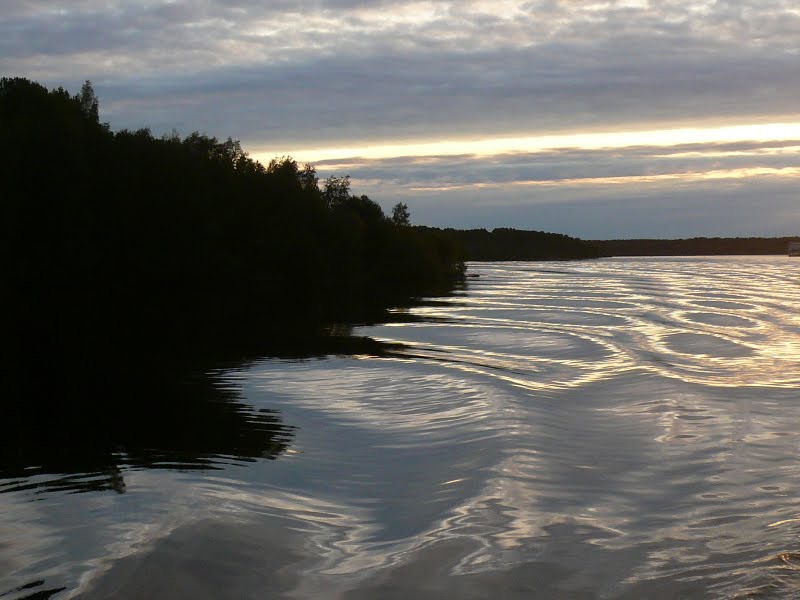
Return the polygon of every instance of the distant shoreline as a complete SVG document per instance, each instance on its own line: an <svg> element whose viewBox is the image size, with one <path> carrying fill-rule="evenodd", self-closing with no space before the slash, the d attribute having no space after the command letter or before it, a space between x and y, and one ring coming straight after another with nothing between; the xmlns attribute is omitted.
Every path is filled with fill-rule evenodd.
<svg viewBox="0 0 800 600"><path fill-rule="evenodd" d="M590 242L558 233L507 228L458 230L450 228L440 229L422 226L416 226L420 230L433 232L444 237L463 249L465 261L521 261L574 260L600 258L604 255L600 248Z"/></svg>
<svg viewBox="0 0 800 600"><path fill-rule="evenodd" d="M683 256L746 255L786 255L789 243L800 240L800 237L786 237L764 238L754 237L742 238L701 237L684 239L644 239L586 240L597 247L605 256Z"/></svg>
<svg viewBox="0 0 800 600"><path fill-rule="evenodd" d="M450 229L440 229L418 226L418 229L434 231L444 235L463 247L466 260L475 262L518 261L580 260L607 257L642 256L728 256L761 255L787 255L790 242L800 242L800 237L702 237L671 239L647 238L592 240L575 238L562 234L505 228L464 230Z"/></svg>

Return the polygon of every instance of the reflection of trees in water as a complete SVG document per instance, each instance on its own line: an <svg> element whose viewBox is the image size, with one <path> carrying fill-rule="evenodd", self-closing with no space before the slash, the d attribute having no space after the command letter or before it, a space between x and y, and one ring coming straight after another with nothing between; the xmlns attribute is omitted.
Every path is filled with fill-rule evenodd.
<svg viewBox="0 0 800 600"><path fill-rule="evenodd" d="M239 388L234 379L225 377L225 368L240 369L251 359L239 357L233 360L191 355L181 361L151 356L142 348L100 357L95 353L74 355L68 360L42 360L39 372L30 370L24 386L6 392L0 420L3 424L0 440L0 493L23 490L80 492L110 490L125 492L124 470L133 469L209 470L261 459L276 459L290 446L294 428L283 423L278 412L249 406L239 400ZM276 337L252 356L302 359L330 355L384 355L397 350L397 346L362 337L354 337L350 326L331 327L327 335Z"/></svg>
<svg viewBox="0 0 800 600"><path fill-rule="evenodd" d="M57 385L32 382L29 389L16 391L18 401L8 403L4 410L4 430L0 445L0 478L10 480L0 484L0 491L31 489L74 491L114 490L122 493L125 488L122 469L156 468L173 469L218 469L228 463L277 458L289 446L293 428L283 424L277 412L256 409L237 401L238 390L223 378L206 375L177 375L163 366L138 369L112 367L106 364L100 369L76 371L74 365L67 374L63 367Z"/></svg>
<svg viewBox="0 0 800 600"><path fill-rule="evenodd" d="M187 351L178 363L172 351L153 357L151 348L108 349L105 355L71 346L72 355L46 356L25 374L24 385L12 386L13 379L0 379L5 384L0 409L0 491L32 494L101 492L126 492L125 473L141 469L212 470L263 459L276 459L289 448L296 428L283 423L277 411L259 409L242 401L238 374L257 357L280 357L300 360L330 355L385 354L396 347L367 338L353 337L349 326L331 328L324 336L293 335L286 338L273 337L257 352L251 350L243 357L237 348L235 358L211 356L204 350ZM49 600L67 589L42 578L11 589L0 588L0 597L34 600Z"/></svg>
<svg viewBox="0 0 800 600"><path fill-rule="evenodd" d="M32 582L7 591L0 591L0 598L7 595L31 591L31 593L22 597L16 597L20 600L46 600L65 590L65 587L49 589L38 589L45 584L45 580L37 580Z"/></svg>

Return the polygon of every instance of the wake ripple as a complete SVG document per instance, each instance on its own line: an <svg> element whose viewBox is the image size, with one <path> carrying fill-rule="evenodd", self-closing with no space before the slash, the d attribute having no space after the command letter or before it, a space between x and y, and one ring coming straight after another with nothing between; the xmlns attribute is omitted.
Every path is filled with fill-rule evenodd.
<svg viewBox="0 0 800 600"><path fill-rule="evenodd" d="M747 385L792 388L800 384L800 309L791 299L797 289L796 265L789 258L735 259L609 260L536 268L530 263L476 263L470 270L481 277L471 280L469 293L451 305L441 304L412 311L418 316L433 319L439 324L397 324L368 331L383 340L411 344L415 356L444 349L461 364L470 363L477 369L489 369L493 366L514 372L508 380L531 389L570 387L636 370L700 385L722 387Z"/></svg>

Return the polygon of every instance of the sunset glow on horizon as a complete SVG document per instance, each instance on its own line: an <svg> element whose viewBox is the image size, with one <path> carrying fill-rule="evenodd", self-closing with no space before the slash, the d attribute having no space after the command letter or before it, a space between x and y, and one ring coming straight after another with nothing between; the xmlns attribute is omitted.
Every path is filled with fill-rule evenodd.
<svg viewBox="0 0 800 600"><path fill-rule="evenodd" d="M617 149L640 146L658 147L679 146L693 144L714 144L730 142L800 140L800 121L788 122L758 123L709 127L681 127L666 129L609 132L575 133L438 141L425 141L417 143L355 145L342 147L299 148L286 151L255 150L253 156L265 164L277 156L290 156L301 162L333 161L347 158L380 159L405 157L449 156L470 155L487 157L518 152L533 153L568 148L592 150L607 149ZM336 166L346 167L348 163L342 162Z"/></svg>

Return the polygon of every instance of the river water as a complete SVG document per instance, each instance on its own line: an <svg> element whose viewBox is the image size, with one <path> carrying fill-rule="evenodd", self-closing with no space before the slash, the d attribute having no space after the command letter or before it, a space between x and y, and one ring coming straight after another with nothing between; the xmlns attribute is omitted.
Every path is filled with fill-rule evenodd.
<svg viewBox="0 0 800 600"><path fill-rule="evenodd" d="M136 425L104 426L103 444L86 444L88 433L4 457L0 477L0 599L27 598L303 598L336 599L419 598L665 599L688 598L797 598L800 594L800 263L787 257L609 258L587 262L473 263L465 290L395 314L394 322L356 329L355 334L388 343L383 350L300 359L260 359L217 370L206 381L169 390L166 395L180 400L148 430L152 418L122 409L116 418Z"/></svg>

